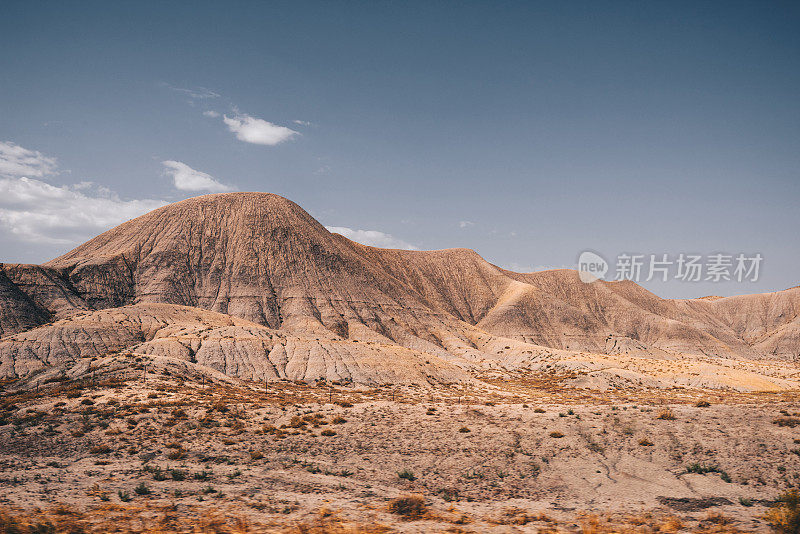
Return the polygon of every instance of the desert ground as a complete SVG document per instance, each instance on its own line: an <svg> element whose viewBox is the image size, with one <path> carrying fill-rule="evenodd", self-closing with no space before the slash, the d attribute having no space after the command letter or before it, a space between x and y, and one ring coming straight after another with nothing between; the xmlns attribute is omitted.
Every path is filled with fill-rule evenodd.
<svg viewBox="0 0 800 534"><path fill-rule="evenodd" d="M772 532L765 516L780 495L800 482L800 395L797 391L739 392L685 387L585 389L571 386L576 376L545 372L496 378L490 373L471 383L435 387L409 386L360 387L320 382L312 384L284 380L261 383L227 377L214 371L188 373L186 361L125 353L94 362L97 370L77 378L51 378L37 387L6 380L0 414L0 523L7 532L623 532Z"/></svg>

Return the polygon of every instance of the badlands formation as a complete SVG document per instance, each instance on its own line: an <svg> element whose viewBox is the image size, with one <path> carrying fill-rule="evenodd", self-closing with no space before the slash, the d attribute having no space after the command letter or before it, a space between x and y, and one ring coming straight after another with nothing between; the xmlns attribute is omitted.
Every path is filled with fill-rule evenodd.
<svg viewBox="0 0 800 534"><path fill-rule="evenodd" d="M155 354L191 361L233 377L258 381L271 379L343 381L356 384L411 383L446 383L469 380L475 371L563 370L577 373L575 380L588 387L618 387L643 381L653 385L721 387L742 390L777 390L795 387L792 362L800 358L800 287L774 293L711 299L669 300L659 298L631 281L582 283L574 270L558 270L521 274L495 267L471 250L409 251L372 248L331 233L293 202L265 192L200 196L170 205L123 224L43 265L0 264L0 378L19 378L56 366L70 365L85 357L124 352Z"/></svg>
<svg viewBox="0 0 800 534"><path fill-rule="evenodd" d="M631 282L582 282L574 270L515 273L490 264L472 250L408 251L367 247L330 232L293 202L264 192L202 196L172 204L121 225L42 265L0 264L0 532L709 532L780 532L780 495L800 484L800 287L767 294L685 300L662 299Z"/></svg>

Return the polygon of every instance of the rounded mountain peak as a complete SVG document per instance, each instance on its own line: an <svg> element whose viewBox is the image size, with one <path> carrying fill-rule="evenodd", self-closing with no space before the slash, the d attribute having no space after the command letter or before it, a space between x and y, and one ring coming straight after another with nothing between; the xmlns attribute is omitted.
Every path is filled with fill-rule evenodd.
<svg viewBox="0 0 800 534"><path fill-rule="evenodd" d="M207 245L212 242L227 249L218 252L229 252L232 245L250 248L272 238L284 238L290 234L299 235L312 242L320 240L329 241L331 237L329 232L317 221L297 204L276 194L257 192L238 192L206 195L191 198L170 204L119 225L81 245L64 255L48 262L48 266L62 268L113 256L139 257L144 251L153 250L184 249L186 245Z"/></svg>

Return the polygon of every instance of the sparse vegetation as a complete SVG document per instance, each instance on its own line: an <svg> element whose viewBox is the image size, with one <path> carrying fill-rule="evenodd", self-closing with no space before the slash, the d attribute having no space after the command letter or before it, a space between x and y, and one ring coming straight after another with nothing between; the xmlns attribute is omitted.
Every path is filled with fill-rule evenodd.
<svg viewBox="0 0 800 534"><path fill-rule="evenodd" d="M172 451L167 454L167 458L171 460L176 460L183 459L186 455L185 451L181 449L177 449Z"/></svg>
<svg viewBox="0 0 800 534"><path fill-rule="evenodd" d="M427 507L424 500L421 496L414 495L412 496L408 496L396 498L390 501L388 507L391 513L399 515L408 520L414 520L422 518L427 513Z"/></svg>
<svg viewBox="0 0 800 534"><path fill-rule="evenodd" d="M788 427L793 428L800 425L800 418L794 417L782 417L774 420L773 423L781 427Z"/></svg>
<svg viewBox="0 0 800 534"><path fill-rule="evenodd" d="M413 472L407 469L403 469L403 470L397 473L398 477L405 480L412 481L416 480L416 477Z"/></svg>
<svg viewBox="0 0 800 534"><path fill-rule="evenodd" d="M657 419L662 420L675 420L676 418L675 414L674 413L671 409L668 408L663 410L658 414Z"/></svg>
<svg viewBox="0 0 800 534"><path fill-rule="evenodd" d="M768 512L765 517L768 523L777 534L797 534L800 530L800 493L795 489L783 494L779 497L778 501Z"/></svg>
<svg viewBox="0 0 800 534"><path fill-rule="evenodd" d="M641 461L648 462L651 456L673 463L670 471L702 474L717 473L722 481L732 482L732 477L714 464L718 461L729 468L738 482L753 489L749 498L727 497L738 504L721 519L702 510L684 529L707 533L733 531L735 523L722 524L730 515L737 520L774 496L763 494L777 484L794 484L799 443L792 444L796 433L776 428L775 419L798 418L794 410L764 409L763 414L772 431L780 434L780 451L784 465L775 465L772 450L765 451L768 467L754 474L742 468L718 442L705 440L708 435L729 433L720 416L732 405L714 401L720 410L687 412L684 424L663 426L655 421L665 411L694 405L698 400L687 392L682 402L671 402L668 410L663 399L639 397L612 405L583 403L574 392L554 388L524 408L520 397L490 395L497 407L483 407L485 397L454 389L452 394L433 395L411 389L404 390L401 404L387 403L389 387L338 393L359 400L358 412L343 418L344 412L328 402L327 389L292 383L270 383L269 393L241 393L232 386L216 386L207 395L190 384L168 389L151 372L147 386L159 390L159 397L147 399L147 391L112 398L84 389L82 398L95 400L94 406L74 401L57 411L52 400L44 406L25 400L11 408L0 398L0 416L14 425L0 429L17 439L48 439L49 433L58 433L78 451L109 455L91 458L85 465L75 466L76 456L59 451L38 460L35 481L17 473L0 480L9 490L46 480L48 487L58 487L56 479L69 479L76 473L91 472L103 484L109 484L107 492L93 485L86 500L94 506L108 505L108 498L119 506L135 499L136 509L155 511L173 501L195 515L194 507L209 509L223 500L238 505L242 498L266 514L287 514L287 520L296 521L295 512L308 510L291 496L247 497L250 488L272 488L268 473L283 465L285 481L320 487L328 486L346 495L355 495L370 506L387 504L370 484L371 469L390 477L397 475L396 486L430 491L435 498L430 515L426 506L420 517L454 526L469 525L472 531L482 531L492 524L533 525L534 531L564 531L564 524L534 518L548 516L521 509L499 512L499 500L490 499L486 514L475 514L470 503L499 491L511 499L529 500L534 479L576 459L596 462L600 455L615 455L634 446ZM658 525L662 532L677 532L680 519L644 513L615 519L599 514L598 532L627 532L621 525ZM412 451L405 466L422 466L416 475L410 469L394 472L384 453L396 454L393 432L402 429L403 439L424 440L432 436L425 424L433 425L442 443L421 441L425 447ZM459 466L430 465L417 454L434 449L459 458ZM333 525L346 525L338 510L330 506L324 520ZM696 504L692 500L667 504L677 510L683 507L717 506L716 501ZM347 458L346 468L336 455L356 444L363 449ZM459 502L457 514L435 505L443 502ZM615 468L599 466L597 476L615 476ZM481 454L489 445L495 453L489 463ZM392 511L395 522L415 516ZM636 446L646 447L657 441L659 449L645 451ZM328 435L338 429L338 439L314 438ZM549 403L548 414L541 408L535 402ZM133 462L134 468L126 472L120 465ZM42 421L37 429L29 422ZM223 439L231 445L219 447Z"/></svg>

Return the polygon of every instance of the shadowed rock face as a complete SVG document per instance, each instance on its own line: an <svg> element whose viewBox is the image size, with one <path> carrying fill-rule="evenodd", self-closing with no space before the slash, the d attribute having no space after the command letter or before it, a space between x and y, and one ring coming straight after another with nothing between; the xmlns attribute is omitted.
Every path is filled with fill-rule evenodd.
<svg viewBox="0 0 800 534"><path fill-rule="evenodd" d="M378 249L357 244L327 230L297 205L277 195L261 193L235 193L198 197L166 206L112 229L43 266L0 265L0 334L4 337L79 313L142 303L162 303L200 308L241 318L291 337L306 339L368 341L449 359L506 358L509 350L533 354L548 348L602 352L668 352L730 357L791 359L800 355L800 288L762 295L680 301L660 299L632 282L581 283L575 271L561 270L522 274L499 269L470 250L458 249L425 252Z"/></svg>
<svg viewBox="0 0 800 534"><path fill-rule="evenodd" d="M26 330L47 322L50 318L50 313L45 309L37 305L32 298L9 279L4 270L0 268L0 338L18 332Z"/></svg>

